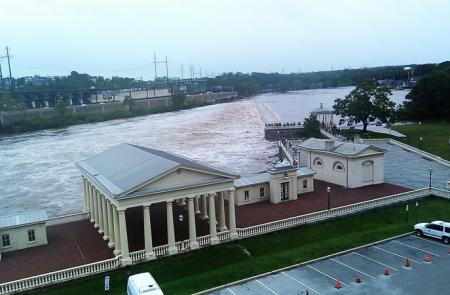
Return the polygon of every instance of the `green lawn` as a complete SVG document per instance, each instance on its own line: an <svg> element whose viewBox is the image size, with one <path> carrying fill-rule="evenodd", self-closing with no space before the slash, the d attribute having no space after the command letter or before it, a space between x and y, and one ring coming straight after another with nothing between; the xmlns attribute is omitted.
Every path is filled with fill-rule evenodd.
<svg viewBox="0 0 450 295"><path fill-rule="evenodd" d="M363 135L359 129L350 129L342 130L342 135L350 139L352 139L357 134L363 138L392 138L398 141L400 141L412 146L419 148L448 160L450 160L450 147L449 143L450 135L450 123L444 123L425 123L419 124L417 123L404 125L392 126L392 129L406 135L406 138L402 138L386 134L369 131ZM420 137L423 137L422 147L420 143Z"/></svg>
<svg viewBox="0 0 450 295"><path fill-rule="evenodd" d="M152 273L161 286L165 294L188 294L290 265L379 240L410 231L416 220L416 206L411 202L408 223L406 219L405 205L401 205L377 210L371 212L339 219L323 223L257 237L232 243L215 246L187 254L138 265L122 270L109 273L111 277L111 294L125 294L127 277L131 274L148 271ZM69 295L90 294L102 294L104 274L100 276L75 281L37 292L43 294L65 294ZM420 202L419 210L417 216L418 221L430 221L434 219L450 220L450 201L436 198L429 198ZM245 255L243 248L248 250L252 256Z"/></svg>
<svg viewBox="0 0 450 295"><path fill-rule="evenodd" d="M424 123L420 124L417 123L413 124L404 125L396 126L392 126L392 129L402 133L408 137L402 141L414 147L421 148L428 152L432 153L441 157L447 160L450 160L450 147L449 143L450 135L450 123ZM423 137L422 148L420 142L420 137Z"/></svg>

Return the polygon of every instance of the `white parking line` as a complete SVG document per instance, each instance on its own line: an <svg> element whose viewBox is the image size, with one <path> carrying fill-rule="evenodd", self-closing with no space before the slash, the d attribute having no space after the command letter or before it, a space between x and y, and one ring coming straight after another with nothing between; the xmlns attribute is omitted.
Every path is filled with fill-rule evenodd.
<svg viewBox="0 0 450 295"><path fill-rule="evenodd" d="M356 252L352 252L352 254L355 254L362 257L367 259L373 262L377 263L381 265L389 268L395 271L397 271L399 270L389 265L383 263L371 258Z"/></svg>
<svg viewBox="0 0 450 295"><path fill-rule="evenodd" d="M440 255L436 254L433 253L419 248L414 247L410 245L403 243L393 240L392 241L392 242L408 247L409 247L416 250L438 257L440 257Z"/></svg>
<svg viewBox="0 0 450 295"><path fill-rule="evenodd" d="M337 281L338 279L331 276L315 268L310 265L305 265L308 267L323 275L324 275L329 278L330 278L335 281ZM351 286L339 280L340 282L342 284L348 287L349 287Z"/></svg>
<svg viewBox="0 0 450 295"><path fill-rule="evenodd" d="M227 288L227 292L228 290L231 294L236 295L238 295L236 293L229 288Z"/></svg>
<svg viewBox="0 0 450 295"><path fill-rule="evenodd" d="M431 243L444 247L448 249L450 249L450 247L444 244L429 240L428 239L415 236L412 237L415 237L417 239Z"/></svg>
<svg viewBox="0 0 450 295"><path fill-rule="evenodd" d="M376 278L364 272L350 266L337 260L333 258L330 258L330 260L331 260L346 267L355 271L364 275L373 279L377 279Z"/></svg>
<svg viewBox="0 0 450 295"><path fill-rule="evenodd" d="M381 248L377 246L372 246L372 247L385 252L390 254L393 255L406 259L407 259L407 257L397 254L387 250ZM423 264L421 262L414 260L410 258L408 259L411 261L419 264Z"/></svg>
<svg viewBox="0 0 450 295"><path fill-rule="evenodd" d="M308 289L309 289L314 292L320 295L321 295L321 293L309 286L305 284L291 276L284 272L281 272L281 274L282 274L293 280L298 283L302 285Z"/></svg>
<svg viewBox="0 0 450 295"><path fill-rule="evenodd" d="M279 294L269 287L260 281L261 280L256 279L255 281L261 285L272 293L276 295L280 295Z"/></svg>

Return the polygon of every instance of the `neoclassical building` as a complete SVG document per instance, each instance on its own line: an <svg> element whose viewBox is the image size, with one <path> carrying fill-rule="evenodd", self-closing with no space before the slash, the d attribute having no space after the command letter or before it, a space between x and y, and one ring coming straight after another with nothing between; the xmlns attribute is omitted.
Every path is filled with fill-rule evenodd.
<svg viewBox="0 0 450 295"><path fill-rule="evenodd" d="M374 184L384 183L384 150L371 145L340 142L328 139L323 139L311 138L302 142L295 147L298 154L298 159L300 159L300 166L305 166L316 172L315 179L322 180L346 187L353 188Z"/></svg>
<svg viewBox="0 0 450 295"><path fill-rule="evenodd" d="M204 218L216 221L215 195L219 201L218 219L219 230L226 230L224 192L228 197L228 219L230 239L237 238L234 202L235 189L234 182L239 176L177 155L153 149L127 144L120 144L112 148L89 158L77 164L82 174L84 193L84 210L91 213L91 221L102 235L104 240L108 240L108 246L114 249L115 255L122 255L122 261L125 265L130 263L126 216L125 211L134 207L142 207L143 213L145 253L147 260L155 257L153 249L151 225L153 221L150 215L150 205L158 203L164 203L166 208L166 216L168 251L170 255L178 252L176 245L174 228L173 207L174 201L178 204L187 205L189 225L189 248L194 249L199 247L196 235L195 213L200 214ZM210 244L218 243L216 222L209 222Z"/></svg>

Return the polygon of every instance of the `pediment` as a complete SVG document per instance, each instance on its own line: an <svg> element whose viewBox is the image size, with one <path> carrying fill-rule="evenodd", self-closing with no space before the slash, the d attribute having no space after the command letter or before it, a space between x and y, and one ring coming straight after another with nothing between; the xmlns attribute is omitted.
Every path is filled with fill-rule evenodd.
<svg viewBox="0 0 450 295"><path fill-rule="evenodd" d="M183 167L178 167L180 168L175 169L167 174L162 176L157 179L150 182L138 189L137 191L156 190L170 190L176 188L182 187L186 187L205 184L204 185L215 183L215 182L219 182L234 181L234 178L221 175L214 174L204 171L199 171Z"/></svg>

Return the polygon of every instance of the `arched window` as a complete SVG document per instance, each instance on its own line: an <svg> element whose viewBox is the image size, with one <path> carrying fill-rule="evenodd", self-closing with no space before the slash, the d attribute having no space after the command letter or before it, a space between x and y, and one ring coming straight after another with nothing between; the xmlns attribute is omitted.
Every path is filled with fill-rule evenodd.
<svg viewBox="0 0 450 295"><path fill-rule="evenodd" d="M317 167L323 167L323 161L319 158L315 158L313 162L313 165Z"/></svg>
<svg viewBox="0 0 450 295"><path fill-rule="evenodd" d="M333 170L340 172L345 172L345 170L344 166L340 161L339 163L338 161L334 163L333 166Z"/></svg>

